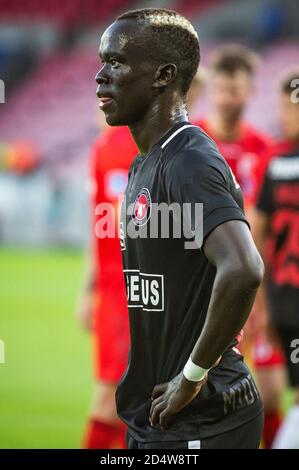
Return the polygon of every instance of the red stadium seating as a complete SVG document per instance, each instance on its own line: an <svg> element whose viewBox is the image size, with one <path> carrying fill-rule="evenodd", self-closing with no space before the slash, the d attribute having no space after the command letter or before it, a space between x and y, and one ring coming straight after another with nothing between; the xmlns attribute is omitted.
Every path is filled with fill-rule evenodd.
<svg viewBox="0 0 299 470"><path fill-rule="evenodd" d="M7 141L23 139L35 142L40 150L43 159L47 162L55 162L55 167L62 165L72 166L86 158L88 150L96 132L96 84L94 78L99 66L98 58L94 50L78 49L68 53L60 53L44 59L32 77L19 86L9 98L1 111L0 120L0 140ZM257 92L248 111L248 119L264 131L276 131L277 114L277 95L275 89L275 85L280 73L286 70L290 64L299 62L299 50L295 43L286 43L265 49L262 64L257 76L256 84ZM200 99L199 111L203 112L209 107L207 100L204 96ZM203 46L205 51L204 58L208 57L211 48Z"/></svg>
<svg viewBox="0 0 299 470"><path fill-rule="evenodd" d="M133 1L127 0L39 0L1 0L0 5L0 19L11 19L15 20L19 19L38 20L44 19L48 21L54 21L66 25L81 25L85 23L91 23L103 21L108 17L116 12L126 8Z"/></svg>

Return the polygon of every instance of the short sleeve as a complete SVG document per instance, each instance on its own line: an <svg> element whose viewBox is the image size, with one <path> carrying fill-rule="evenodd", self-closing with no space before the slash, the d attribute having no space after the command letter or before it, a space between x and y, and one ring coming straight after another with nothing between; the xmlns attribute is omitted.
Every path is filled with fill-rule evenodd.
<svg viewBox="0 0 299 470"><path fill-rule="evenodd" d="M208 234L218 226L225 222L232 220L241 220L247 223L244 213L237 201L242 201L242 195L238 184L232 177L227 164L221 156L217 157L213 155L209 158L200 154L199 152L190 152L185 155L177 155L175 161L165 174L165 183L167 195L169 203L176 202L180 204L191 203L191 207L194 203L202 203L202 240L204 241ZM190 217L191 230L195 230L194 218Z"/></svg>

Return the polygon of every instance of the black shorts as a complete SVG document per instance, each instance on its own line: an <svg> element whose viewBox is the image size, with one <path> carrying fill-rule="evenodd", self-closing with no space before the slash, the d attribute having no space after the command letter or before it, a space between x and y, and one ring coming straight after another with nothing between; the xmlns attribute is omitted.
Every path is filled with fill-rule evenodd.
<svg viewBox="0 0 299 470"><path fill-rule="evenodd" d="M247 423L227 432L205 439L195 439L191 441L153 442L138 442L127 432L127 445L128 449L258 449L261 439L263 430L264 418L263 412Z"/></svg>
<svg viewBox="0 0 299 470"><path fill-rule="evenodd" d="M299 338L299 327L292 327L287 325L285 326L281 324L275 324L275 328L281 344L286 360L288 372L290 383L293 387L299 387L299 352L298 348ZM297 340L296 342L293 340Z"/></svg>

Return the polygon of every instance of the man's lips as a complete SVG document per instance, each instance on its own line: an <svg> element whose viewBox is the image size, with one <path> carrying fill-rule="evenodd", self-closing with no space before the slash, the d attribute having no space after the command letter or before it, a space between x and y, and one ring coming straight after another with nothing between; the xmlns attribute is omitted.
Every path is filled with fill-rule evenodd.
<svg viewBox="0 0 299 470"><path fill-rule="evenodd" d="M113 98L106 96L103 96L99 97L99 103L100 101L99 106L102 110L103 109L107 107L112 103L113 99Z"/></svg>

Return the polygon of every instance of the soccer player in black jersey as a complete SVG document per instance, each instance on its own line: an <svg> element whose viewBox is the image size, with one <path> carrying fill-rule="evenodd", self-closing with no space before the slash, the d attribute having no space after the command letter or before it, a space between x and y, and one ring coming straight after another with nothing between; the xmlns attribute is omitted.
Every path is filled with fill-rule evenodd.
<svg viewBox="0 0 299 470"><path fill-rule="evenodd" d="M286 360L286 369L289 381L294 393L294 403L288 410L283 422L277 433L271 447L281 449L299 449L299 441L299 343L299 67L290 70L280 83L279 106L282 140L269 147L267 158L269 162L257 202L256 212L253 222L253 231L257 245L266 258L266 273L264 285L260 292L261 300L265 308L265 312L268 317L268 332L272 341L277 336ZM282 393L284 383L277 382L277 375L275 382L277 386L274 390L270 389L274 397L268 394L270 400L277 400L276 396L278 392ZM273 380L268 371L268 379ZM262 383L261 390L265 389Z"/></svg>
<svg viewBox="0 0 299 470"><path fill-rule="evenodd" d="M132 10L120 16L103 34L100 45L101 68L96 77L98 85L97 94L108 125L128 125L140 152L131 165L120 225L121 245L129 309L131 344L127 368L117 388L116 401L119 416L128 426L127 447L148 449L165 448L258 448L263 426L263 408L255 383L237 348L237 338L249 314L263 276L263 263L253 241L242 208L242 196L237 181L212 140L199 128L189 123L185 105L186 94L198 67L200 54L198 36L189 21L175 12L162 9ZM169 234L163 225L168 217L164 209L168 207ZM181 224L184 229L177 236Z"/></svg>

